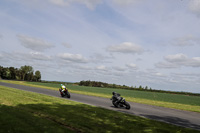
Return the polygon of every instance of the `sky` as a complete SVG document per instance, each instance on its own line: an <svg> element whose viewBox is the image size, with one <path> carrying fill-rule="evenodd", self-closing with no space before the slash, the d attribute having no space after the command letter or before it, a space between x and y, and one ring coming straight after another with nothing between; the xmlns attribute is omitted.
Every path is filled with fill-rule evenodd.
<svg viewBox="0 0 200 133"><path fill-rule="evenodd" d="M21 0L0 0L0 65L6 67L15 67L19 68L25 65L29 65L33 67L35 71L38 70L42 73L42 80L78 82L82 80L86 80L99 81L114 84L133 86L133 87L146 86L153 89L164 90L200 93L200 0L101 0Z"/></svg>

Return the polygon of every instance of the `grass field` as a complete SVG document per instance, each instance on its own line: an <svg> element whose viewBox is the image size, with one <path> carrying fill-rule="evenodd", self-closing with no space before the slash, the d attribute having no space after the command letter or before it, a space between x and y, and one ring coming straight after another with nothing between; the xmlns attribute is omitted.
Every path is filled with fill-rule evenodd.
<svg viewBox="0 0 200 133"><path fill-rule="evenodd" d="M165 107L178 109L185 110L189 111L200 112L200 97L196 96L177 95L171 94L162 93L154 92L150 92L131 90L126 90L109 88L89 87L81 86L69 85L65 86L70 89L69 90L69 91L75 93L97 96L102 97L110 98L111 96L112 91L115 91L119 93L124 97L125 97L127 101L135 102L140 103L153 105ZM31 86L46 88L47 89L58 90L60 84L49 83L31 82L14 81L0 80L2 82L14 83L19 84Z"/></svg>
<svg viewBox="0 0 200 133"><path fill-rule="evenodd" d="M33 133L61 133L68 132L66 133L75 132L83 132L88 133L101 132L105 133L120 132L120 133L124 132L128 133L139 132L144 132L181 133L195 133L200 132L195 130L179 127L161 122L156 121L147 119L118 112L84 104L68 100L30 92L14 89L2 86L0 86L0 132L19 133L26 133L24 132Z"/></svg>
<svg viewBox="0 0 200 133"><path fill-rule="evenodd" d="M71 90L79 91L83 91L102 94L109 95L111 95L112 92L115 91L121 94L125 97L129 97L145 99L159 101L170 102L183 104L192 105L200 106L200 97L196 96L195 96L177 95L164 93L154 92L139 91L135 90L127 90L119 89L107 88L93 87L79 86L71 85L67 85L65 86ZM45 86L50 87L59 88L60 84L47 83L31 82L26 82L29 84Z"/></svg>

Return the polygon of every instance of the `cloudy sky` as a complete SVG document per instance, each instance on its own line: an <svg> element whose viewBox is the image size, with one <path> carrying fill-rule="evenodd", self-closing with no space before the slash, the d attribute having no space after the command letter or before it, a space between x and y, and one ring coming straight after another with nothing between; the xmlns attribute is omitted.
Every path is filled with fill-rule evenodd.
<svg viewBox="0 0 200 133"><path fill-rule="evenodd" d="M33 66L34 70L41 70L43 80L70 81L75 82L83 80L92 80L131 86L147 86L156 89L180 91L193 92L200 93L200 0L102 0L23 0L0 0L0 65L7 67L13 66L18 68L24 65L29 65Z"/></svg>

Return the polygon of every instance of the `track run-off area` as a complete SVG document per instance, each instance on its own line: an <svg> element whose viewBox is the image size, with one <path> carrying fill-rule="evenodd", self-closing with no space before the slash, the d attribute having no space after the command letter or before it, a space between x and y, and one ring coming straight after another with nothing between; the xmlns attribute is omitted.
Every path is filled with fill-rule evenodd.
<svg viewBox="0 0 200 133"><path fill-rule="evenodd" d="M112 104L111 100L107 98L104 98L92 96L70 93L71 94L71 98L69 99L65 97L64 98L66 99L75 101L104 108L121 112L130 114L147 118L172 124L179 126L196 129L196 130L200 130L200 113L193 112L180 110L173 109L155 106L130 102L131 107L130 111L123 108L115 108ZM59 91L57 91L46 89L33 87L20 85L1 82L0 81L0 85L12 88L24 90L33 92L52 96L62 98L60 95Z"/></svg>

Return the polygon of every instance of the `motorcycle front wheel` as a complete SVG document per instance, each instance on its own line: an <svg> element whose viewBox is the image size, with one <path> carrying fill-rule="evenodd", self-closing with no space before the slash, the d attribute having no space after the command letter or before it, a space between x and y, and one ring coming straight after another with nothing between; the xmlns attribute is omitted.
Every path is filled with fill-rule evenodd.
<svg viewBox="0 0 200 133"><path fill-rule="evenodd" d="M66 92L67 98L68 98L72 97L71 96L69 92L68 91Z"/></svg>
<svg viewBox="0 0 200 133"><path fill-rule="evenodd" d="M129 111L130 107L130 104L129 103L125 101L124 103L126 107L126 109L128 109Z"/></svg>

